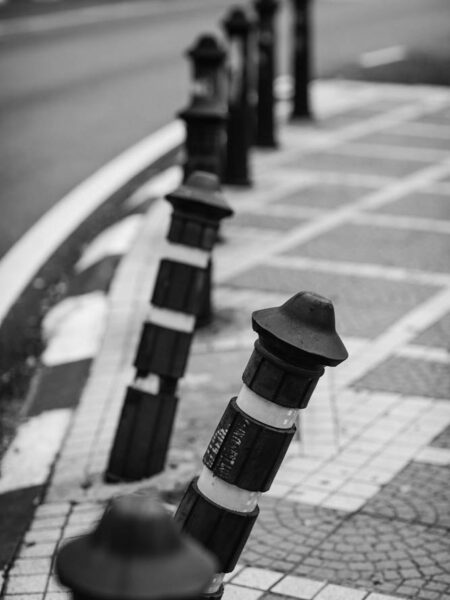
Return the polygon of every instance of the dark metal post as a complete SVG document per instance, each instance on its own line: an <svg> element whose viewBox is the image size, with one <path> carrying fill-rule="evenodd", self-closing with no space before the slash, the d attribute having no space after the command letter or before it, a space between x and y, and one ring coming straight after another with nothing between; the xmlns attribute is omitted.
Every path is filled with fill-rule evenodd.
<svg viewBox="0 0 450 600"><path fill-rule="evenodd" d="M71 540L59 549L56 558L55 569L60 582L71 590L73 600L160 600L166 598L177 600L197 599L214 577L215 559L197 543L180 534L173 520L153 498L138 493L113 499L110 503L97 526L91 533Z"/></svg>
<svg viewBox="0 0 450 600"><path fill-rule="evenodd" d="M225 163L224 183L247 186L251 184L249 173L249 155L251 131L250 127L251 117L249 104L250 84L249 71L250 65L249 46L252 24L244 11L238 7L231 10L223 24L229 40L229 84L228 105L229 111L227 129L227 141Z"/></svg>
<svg viewBox="0 0 450 600"><path fill-rule="evenodd" d="M275 60L275 15L278 8L278 0L256 0L254 4L258 17L258 88L256 146L272 148L277 147L276 133L274 92Z"/></svg>
<svg viewBox="0 0 450 600"><path fill-rule="evenodd" d="M226 134L227 107L226 102L226 80L225 63L226 53L215 37L211 35L203 35L187 53L191 60L193 77L192 92L189 106L177 115L186 122L186 154L184 168L185 180L192 173L197 170L207 171L216 174L221 181L223 173L223 163Z"/></svg>
<svg viewBox="0 0 450 600"><path fill-rule="evenodd" d="M292 119L310 117L309 85L310 79L310 0L292 0L293 14L293 43L292 56L294 79L294 90Z"/></svg>
<svg viewBox="0 0 450 600"><path fill-rule="evenodd" d="M259 337L243 375L243 386L237 397L231 400L220 421L203 458L204 466L199 477L191 482L178 508L175 518L185 531L199 541L217 557L222 575L234 569L259 512L258 501L261 494L270 488L296 430L295 423L299 409L305 409L318 381L324 372L324 366L335 366L347 358L347 352L335 329L334 310L332 303L321 296L308 292L301 292L279 307L255 311L252 316L252 324ZM220 599L222 587L220 574L204 597Z"/></svg>
<svg viewBox="0 0 450 600"><path fill-rule="evenodd" d="M144 324L134 363L136 370L135 380L127 389L125 400L110 456L105 478L107 482L134 481L159 473L164 467L178 400L176 393L178 379L183 376L189 355L196 319L202 309L208 281L208 267L221 219L232 215L232 211L221 194L217 177L210 173L196 172L180 187L166 197L174 208L167 238L168 242L160 263L147 320Z"/></svg>

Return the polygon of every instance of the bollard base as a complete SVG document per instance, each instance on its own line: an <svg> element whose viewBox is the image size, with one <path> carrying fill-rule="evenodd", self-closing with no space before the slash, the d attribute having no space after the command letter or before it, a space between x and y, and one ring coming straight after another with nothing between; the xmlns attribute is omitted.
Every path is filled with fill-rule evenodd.
<svg viewBox="0 0 450 600"><path fill-rule="evenodd" d="M160 473L164 468L173 422L178 400L176 396L159 393L155 395L132 387L128 387L126 397L104 479L107 483L112 483L137 481Z"/></svg>

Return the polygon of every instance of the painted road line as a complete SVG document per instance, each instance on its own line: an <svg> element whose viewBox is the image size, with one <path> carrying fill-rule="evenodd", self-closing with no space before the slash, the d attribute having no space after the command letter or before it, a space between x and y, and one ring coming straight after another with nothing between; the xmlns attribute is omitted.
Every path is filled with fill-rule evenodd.
<svg viewBox="0 0 450 600"><path fill-rule="evenodd" d="M361 66L365 68L372 68L402 61L406 58L407 54L405 47L399 45L368 52L361 55L359 61Z"/></svg>
<svg viewBox="0 0 450 600"><path fill-rule="evenodd" d="M284 235L282 239L278 239L271 243L265 244L258 253L250 253L245 257L240 250L240 260L236 259L236 255L229 253L220 264L218 271L217 281L223 284L228 280L265 261L276 254L284 253L296 246L311 240L338 227L350 221L364 210L373 210L390 203L410 193L424 188L450 173L450 159L417 171L411 175L387 185L380 190L365 195L360 199L346 204L330 213L300 225ZM219 262L223 256L218 256Z"/></svg>
<svg viewBox="0 0 450 600"><path fill-rule="evenodd" d="M75 271L80 272L89 268L103 259L109 256L121 256L127 252L136 237L138 228L142 225L143 219L143 215L130 215L105 230L93 240L85 250L75 266Z"/></svg>
<svg viewBox="0 0 450 600"><path fill-rule="evenodd" d="M450 351L445 348L440 348L424 346L416 344L410 344L396 349L395 354L402 357L441 363L450 365Z"/></svg>
<svg viewBox="0 0 450 600"><path fill-rule="evenodd" d="M384 279L390 281L405 281L438 286L450 286L450 275L444 273L424 271L415 269L409 269L369 263L358 263L346 261L339 261L282 255L275 255L264 260L264 264L276 267L332 273L379 279Z"/></svg>
<svg viewBox="0 0 450 600"><path fill-rule="evenodd" d="M3 458L0 482L0 493L4 493L15 489L28 487L45 483L48 477L56 455L63 441L72 411L63 409L48 411L30 419L20 427L14 440Z"/></svg>
<svg viewBox="0 0 450 600"><path fill-rule="evenodd" d="M67 298L50 311L44 320L43 331L49 342L41 358L43 365L50 366L73 362L94 357L98 350L103 337L107 311L107 298L103 292L95 292L88 294Z"/></svg>
<svg viewBox="0 0 450 600"><path fill-rule="evenodd" d="M3 291L0 297L0 325L35 275L65 241L88 217L131 179L146 169L150 165L180 145L184 138L184 127L180 121L175 121L147 137L114 159L70 192L42 217L11 249L0 262L0 287Z"/></svg>
<svg viewBox="0 0 450 600"><path fill-rule="evenodd" d="M173 191L180 186L183 180L183 169L179 166L175 165L167 169L136 190L129 198L126 203L127 207L134 209L141 206L144 203L152 199L162 198Z"/></svg>

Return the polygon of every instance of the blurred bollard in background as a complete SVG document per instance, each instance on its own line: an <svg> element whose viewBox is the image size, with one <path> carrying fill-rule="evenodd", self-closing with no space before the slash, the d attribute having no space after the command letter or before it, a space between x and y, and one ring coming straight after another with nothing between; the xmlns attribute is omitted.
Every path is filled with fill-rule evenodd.
<svg viewBox="0 0 450 600"><path fill-rule="evenodd" d="M227 138L224 178L226 184L246 186L252 185L249 173L249 157L251 130L251 116L249 100L250 90L250 37L253 29L253 25L245 11L239 8L231 9L223 24L229 41L228 52L229 58L228 62L229 76Z"/></svg>
<svg viewBox="0 0 450 600"><path fill-rule="evenodd" d="M276 57L275 58L276 49L275 16L278 9L278 0L256 0L254 6L258 16L257 44L258 50L258 82L257 86L258 94L256 126L256 147L275 148L277 144L274 92L274 84Z"/></svg>
<svg viewBox="0 0 450 600"><path fill-rule="evenodd" d="M199 541L218 558L220 572L204 597L219 599L223 592L223 574L233 571L259 513L258 502L261 493L269 490L296 430L295 423L300 409L306 408L319 379L324 374L324 366L336 366L347 358L348 354L335 328L334 308L330 300L309 292L303 292L294 296L281 306L257 311L252 314L252 325L259 337L243 375L244 384L237 397L231 400L220 421L203 458L204 467L199 477L191 482L178 508L175 518L184 530Z"/></svg>
<svg viewBox="0 0 450 600"><path fill-rule="evenodd" d="M55 571L62 584L69 588L74 600L186 600L198 598L211 581L215 567L215 559L197 543L179 532L173 520L154 497L141 494L131 494L113 499L108 506L96 528L91 533L68 541L59 550L56 557Z"/></svg>
<svg viewBox="0 0 450 600"><path fill-rule="evenodd" d="M197 317L204 306L205 296L210 294L208 272L212 248L215 244L220 221L233 213L221 193L217 177L211 173L196 172L188 178L187 182L166 197L173 207L173 211L164 255L160 263L147 321L143 327L134 365L136 369L135 381L127 389L125 400L110 456L105 478L107 482L134 481L159 473L164 467L178 400L175 394L178 381L184 374L188 359Z"/></svg>
<svg viewBox="0 0 450 600"><path fill-rule="evenodd" d="M185 180L196 170L207 171L216 174L221 182L223 175L223 166L226 138L227 102L227 88L225 62L226 52L215 36L209 35L202 35L187 53L192 62L192 93L189 106L177 115L186 123L186 134L184 168L184 174Z"/></svg>
<svg viewBox="0 0 450 600"><path fill-rule="evenodd" d="M309 91L311 61L310 50L311 46L310 31L311 27L310 18L311 6L310 4L311 0L291 0L293 13L292 40L291 44L292 60L293 82L294 91L291 117L294 119L301 118L307 118L311 116Z"/></svg>

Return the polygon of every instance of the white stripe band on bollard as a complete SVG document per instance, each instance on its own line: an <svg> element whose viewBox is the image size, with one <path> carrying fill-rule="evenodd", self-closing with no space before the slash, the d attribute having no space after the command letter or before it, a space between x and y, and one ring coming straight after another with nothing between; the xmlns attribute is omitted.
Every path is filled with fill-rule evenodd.
<svg viewBox="0 0 450 600"><path fill-rule="evenodd" d="M147 321L148 322L161 327L182 332L189 333L193 332L195 327L195 316L164 308L153 306L155 305L150 305Z"/></svg>
<svg viewBox="0 0 450 600"><path fill-rule="evenodd" d="M188 246L167 241L161 253L163 259L167 259L201 268L206 268L210 258L210 252L208 251L197 248L192 248Z"/></svg>
<svg viewBox="0 0 450 600"><path fill-rule="evenodd" d="M227 483L218 477L214 476L212 472L204 465L197 482L199 491L210 500L223 508L243 513L251 512L255 509L262 492L249 491Z"/></svg>
<svg viewBox="0 0 450 600"><path fill-rule="evenodd" d="M157 394L159 390L159 381L160 381L158 376L154 374L150 374L146 377L137 377L133 382L132 387L138 390L152 394Z"/></svg>
<svg viewBox="0 0 450 600"><path fill-rule="evenodd" d="M237 397L236 402L240 409L252 418L266 425L277 428L288 429L292 427L296 420L299 410L280 406L263 398L254 392L244 384L241 389Z"/></svg>

